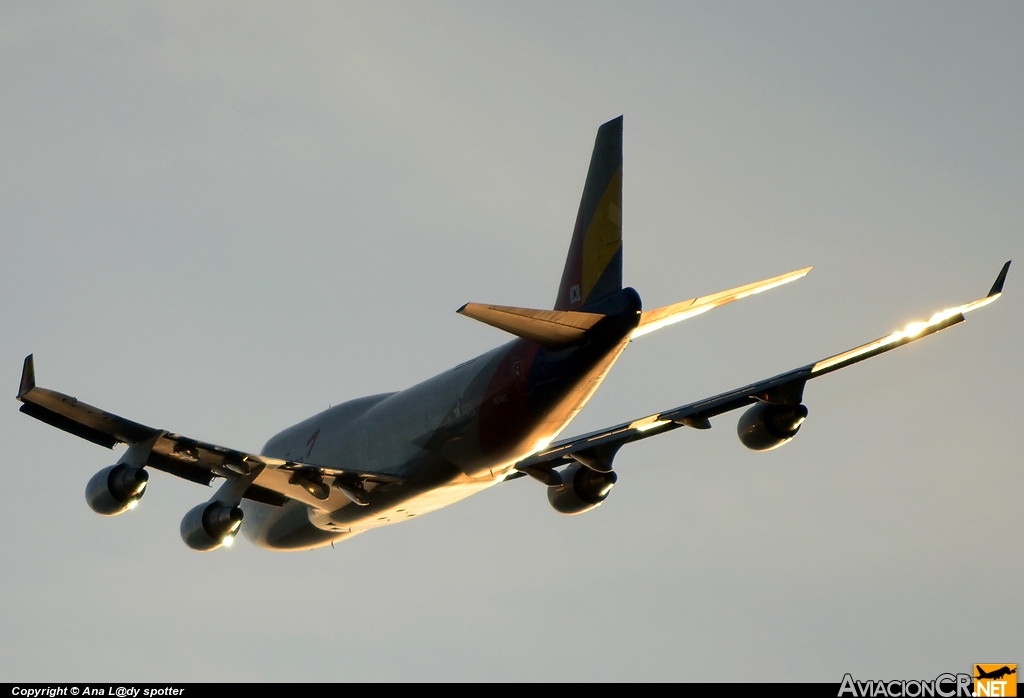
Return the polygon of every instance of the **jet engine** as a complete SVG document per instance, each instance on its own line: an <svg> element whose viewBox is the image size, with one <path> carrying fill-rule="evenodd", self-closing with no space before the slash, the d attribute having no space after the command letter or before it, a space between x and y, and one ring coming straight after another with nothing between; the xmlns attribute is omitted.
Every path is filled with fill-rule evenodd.
<svg viewBox="0 0 1024 698"><path fill-rule="evenodd" d="M183 541L191 548L198 551L211 551L225 545L231 544L240 527L243 517L243 511L235 506L227 506L215 501L198 505L189 511L182 520L180 530Z"/></svg>
<svg viewBox="0 0 1024 698"><path fill-rule="evenodd" d="M738 436L743 445L752 450L761 452L774 449L790 441L796 434L808 414L807 408L802 404L792 405L759 403L746 411L739 420L737 427Z"/></svg>
<svg viewBox="0 0 1024 698"><path fill-rule="evenodd" d="M124 464L119 464L106 467L94 475L88 482L85 493L87 502L91 509L97 513L106 516L118 515L134 507L142 497L149 477L147 471L140 467L135 467Z"/></svg>
<svg viewBox="0 0 1024 698"><path fill-rule="evenodd" d="M562 514L571 515L583 513L596 507L604 501L618 478L614 471L598 472L574 463L561 471L562 485L548 487L548 499L553 508Z"/></svg>

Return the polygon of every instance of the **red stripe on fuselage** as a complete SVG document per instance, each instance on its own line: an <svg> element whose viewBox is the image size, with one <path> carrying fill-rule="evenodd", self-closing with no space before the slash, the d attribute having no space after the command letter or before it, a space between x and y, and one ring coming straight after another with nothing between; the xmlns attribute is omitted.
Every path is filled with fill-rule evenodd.
<svg viewBox="0 0 1024 698"><path fill-rule="evenodd" d="M539 420L537 415L529 407L530 386L528 380L529 371L540 347L537 343L526 340L516 341L499 363L488 385L479 414L479 434L481 450L485 458L500 460L503 455L521 452L525 441L529 440Z"/></svg>

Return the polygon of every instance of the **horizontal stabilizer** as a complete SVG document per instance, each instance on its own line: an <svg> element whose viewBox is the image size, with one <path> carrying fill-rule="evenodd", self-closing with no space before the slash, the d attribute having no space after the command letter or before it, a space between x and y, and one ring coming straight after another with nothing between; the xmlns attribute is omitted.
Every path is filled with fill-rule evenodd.
<svg viewBox="0 0 1024 698"><path fill-rule="evenodd" d="M691 299L642 313L640 322L631 337L635 338L708 311L712 309L793 281L806 275L813 267L809 267L768 279L699 298Z"/></svg>
<svg viewBox="0 0 1024 698"><path fill-rule="evenodd" d="M601 314L575 311L542 310L472 303L467 303L459 309L458 313L518 336L551 347L564 346L581 340L592 327L605 317Z"/></svg>

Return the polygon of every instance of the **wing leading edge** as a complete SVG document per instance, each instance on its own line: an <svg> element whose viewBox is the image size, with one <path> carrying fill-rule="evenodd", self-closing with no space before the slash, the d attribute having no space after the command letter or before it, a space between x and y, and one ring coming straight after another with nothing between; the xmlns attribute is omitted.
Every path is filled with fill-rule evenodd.
<svg viewBox="0 0 1024 698"><path fill-rule="evenodd" d="M995 301L1000 296L1010 264L1009 260L1002 268L987 296L972 302L935 313L929 320L911 323L903 329L863 345L779 375L705 399L601 430L556 442L518 463L516 469L543 481L548 481L551 468L575 462L600 470L610 469L610 459L623 445L685 426L701 429L710 428L710 418L758 402L773 404L799 404L807 381L902 346L962 322L965 314Z"/></svg>
<svg viewBox="0 0 1024 698"><path fill-rule="evenodd" d="M25 358L18 397L22 404L20 411L43 422L107 448L123 443L130 446L154 440L145 465L194 482L208 486L218 477L232 479L251 476L259 471L244 495L248 499L278 506L292 499L320 509L330 496L332 485L350 500L363 504L368 483L372 486L402 482L397 478L386 474L354 471L268 457L221 446L146 426L100 409L64 394L36 386L33 354Z"/></svg>

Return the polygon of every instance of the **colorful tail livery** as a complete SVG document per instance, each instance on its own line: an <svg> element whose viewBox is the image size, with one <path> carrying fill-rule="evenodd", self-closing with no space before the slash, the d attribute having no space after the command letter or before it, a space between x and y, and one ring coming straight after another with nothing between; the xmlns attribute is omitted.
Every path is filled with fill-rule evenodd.
<svg viewBox="0 0 1024 698"><path fill-rule="evenodd" d="M621 116L604 124L599 128L573 234L554 308L556 310L579 310L622 289L622 136L623 120Z"/></svg>

